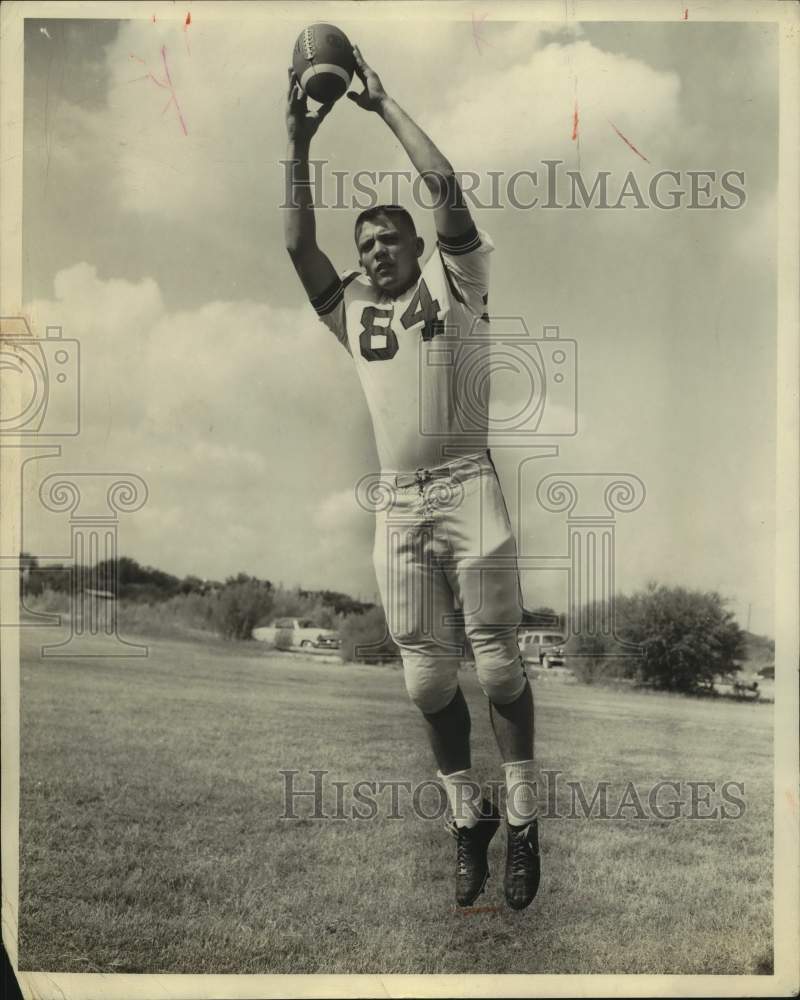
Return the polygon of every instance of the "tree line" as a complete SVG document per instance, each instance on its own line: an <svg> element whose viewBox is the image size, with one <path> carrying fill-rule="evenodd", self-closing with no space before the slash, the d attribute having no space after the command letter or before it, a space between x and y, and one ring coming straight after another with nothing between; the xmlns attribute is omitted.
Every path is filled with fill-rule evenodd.
<svg viewBox="0 0 800 1000"><path fill-rule="evenodd" d="M582 681L593 683L611 678L621 678L661 689L693 693L713 691L715 680L733 676L748 657L767 662L774 656L774 641L742 631L720 593L652 583L632 594L616 594L613 634L587 634L575 629L566 647L566 664ZM253 629L282 617L309 618L320 627L340 632L342 658L380 661L399 657L399 651L389 635L382 607L337 591L287 588L242 572L223 581L203 579L191 575L180 578L123 556L96 564L89 575L99 589L107 591L119 601L158 609L163 621L172 620L231 639L250 639ZM65 607L71 579L70 567L61 565L39 566L34 556L21 554L21 592L32 597L48 594L62 595ZM522 612L522 625L569 635L565 615L547 606ZM583 607L580 620L585 623L598 608Z"/></svg>
<svg viewBox="0 0 800 1000"><path fill-rule="evenodd" d="M268 580L240 572L221 581L189 575L182 578L140 563L129 557L122 556L114 560L104 560L83 569L82 578L92 580L93 588L106 593L118 601L129 604L150 606L161 620L171 617L190 627L210 630L227 639L250 639L253 628L270 623L274 618L291 617L309 618L322 628L336 629L347 616L359 615L374 608L374 604L358 600L347 594L326 589L285 588ZM51 609L66 608L74 568L61 564L39 565L35 557L23 552L20 559L21 594L35 598L50 595Z"/></svg>

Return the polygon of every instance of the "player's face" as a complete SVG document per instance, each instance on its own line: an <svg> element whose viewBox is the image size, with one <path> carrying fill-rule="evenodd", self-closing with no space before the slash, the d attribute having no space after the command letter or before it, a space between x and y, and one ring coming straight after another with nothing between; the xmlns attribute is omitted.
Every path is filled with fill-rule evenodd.
<svg viewBox="0 0 800 1000"><path fill-rule="evenodd" d="M357 242L360 262L368 277L379 290L391 296L398 296L417 280L419 273L419 257L422 251L422 241L406 226L396 224L387 217L364 222L360 227Z"/></svg>

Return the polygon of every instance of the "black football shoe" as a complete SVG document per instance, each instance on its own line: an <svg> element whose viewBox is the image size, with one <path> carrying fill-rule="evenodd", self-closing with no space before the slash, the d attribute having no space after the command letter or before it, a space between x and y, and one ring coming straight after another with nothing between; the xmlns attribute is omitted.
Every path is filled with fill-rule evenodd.
<svg viewBox="0 0 800 1000"><path fill-rule="evenodd" d="M541 867L538 836L538 819L533 819L527 826L519 827L508 825L507 852L504 886L506 900L509 906L517 910L522 910L529 906L537 894L541 876Z"/></svg>
<svg viewBox="0 0 800 1000"><path fill-rule="evenodd" d="M475 826L471 828L456 826L453 820L448 823L448 829L457 841L456 888L456 901L459 906L470 906L484 890L489 877L488 856L489 845L500 824L500 817L495 805L483 799L481 810L481 816Z"/></svg>

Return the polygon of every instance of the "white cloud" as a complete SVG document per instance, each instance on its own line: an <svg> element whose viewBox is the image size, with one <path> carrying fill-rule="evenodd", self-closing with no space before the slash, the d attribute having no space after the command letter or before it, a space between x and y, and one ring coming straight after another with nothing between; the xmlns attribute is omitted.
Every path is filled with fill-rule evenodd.
<svg viewBox="0 0 800 1000"><path fill-rule="evenodd" d="M656 71L640 61L598 49L583 39L566 45L551 43L529 55L528 60L511 65L504 72L489 74L456 103L442 108L434 124L435 133L448 135L448 155L460 164L486 167L531 165L543 159L562 158L574 167L576 159L576 144L572 139L574 107L578 104L582 165L605 169L634 169L641 161L614 132L610 121L655 163L661 151L673 145L679 124L679 78L673 73Z"/></svg>
<svg viewBox="0 0 800 1000"><path fill-rule="evenodd" d="M327 532L346 530L365 513L359 506L353 489L346 489L329 494L321 501L314 512L314 522Z"/></svg>
<svg viewBox="0 0 800 1000"><path fill-rule="evenodd" d="M225 227L225 210L241 203L243 192L270 205L279 194L282 178L278 164L285 146L284 109L288 60L297 26L286 23L205 22L198 17L186 33L180 24L148 20L123 22L115 40L106 49L106 67L111 79L105 109L91 114L71 105L63 108L60 129L76 133L56 150L76 148L75 135L83 136L82 146L107 163L120 206L130 212L155 213L163 219L189 219L202 213ZM608 118L650 154L674 146L678 122L676 74L659 72L636 60L602 51L580 38L579 28L559 32L562 41L546 43L557 27L476 20L439 23L396 22L391 25L392 45L386 46L386 22L341 23L381 74L388 89L430 131L459 169L513 168L546 157L575 158L571 132L575 95L579 100L582 153L588 165L594 156L602 157L604 168L636 168L638 159L612 131ZM331 159L338 169L380 169L409 164L390 137L380 137L377 120L343 101L323 128L314 151Z"/></svg>
<svg viewBox="0 0 800 1000"><path fill-rule="evenodd" d="M350 358L308 308L281 309L250 302L212 302L194 310L168 313L157 285L151 278L138 282L98 278L96 269L83 262L56 275L54 300L33 302L29 311L35 331L57 322L66 338L77 338L81 348L83 422L80 437L65 442L60 469L130 472L144 477L150 493L146 508L125 520L120 544L141 559L173 572L224 575L242 569L270 577L312 582L320 576L318 550L327 532L314 518L315 497L339 489L353 470L351 427L358 425L363 407ZM39 512L29 526L42 534L40 552L63 550L64 517ZM328 585L346 586L335 562L328 565Z"/></svg>
<svg viewBox="0 0 800 1000"><path fill-rule="evenodd" d="M98 142L101 136L114 154L119 195L123 206L132 211L156 211L165 217L181 218L218 209L236 193L242 178L257 167L262 174L270 169L275 158L265 145L265 131L253 130L253 122L261 118L266 130L272 117L281 112L285 87L284 62L264 56L271 46L269 26L195 19L189 31L170 21L123 21L115 40L106 49L106 65L111 77L107 109L92 123ZM254 114L254 107L261 108L261 115Z"/></svg>

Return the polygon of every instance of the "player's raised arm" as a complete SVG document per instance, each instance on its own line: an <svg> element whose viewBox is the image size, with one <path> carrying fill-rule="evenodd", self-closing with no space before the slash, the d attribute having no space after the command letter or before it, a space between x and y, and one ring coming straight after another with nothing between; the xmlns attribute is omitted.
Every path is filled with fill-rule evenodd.
<svg viewBox="0 0 800 1000"><path fill-rule="evenodd" d="M306 97L299 85L294 71L289 68L289 85L286 115L288 138L286 181L287 188L284 212L285 245L308 296L312 299L331 287L339 278L330 260L317 245L312 193L309 174L309 152L311 140L333 105L324 105L314 112L308 112Z"/></svg>
<svg viewBox="0 0 800 1000"><path fill-rule="evenodd" d="M399 105L386 92L380 79L373 69L366 64L358 47L354 47L357 74L364 86L362 93L350 92L347 96L361 108L378 113L397 137L431 193L434 213L437 232L442 236L460 236L475 227L469 211L465 204L452 165L427 135Z"/></svg>

